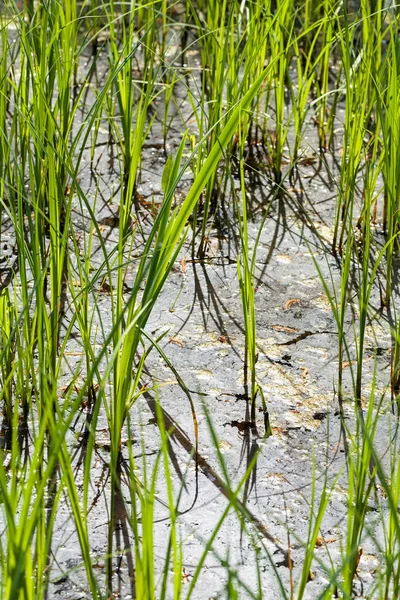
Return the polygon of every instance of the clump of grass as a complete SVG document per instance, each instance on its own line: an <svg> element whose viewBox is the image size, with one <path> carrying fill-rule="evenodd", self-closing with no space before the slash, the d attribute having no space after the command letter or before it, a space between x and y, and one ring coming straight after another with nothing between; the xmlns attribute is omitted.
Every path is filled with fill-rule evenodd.
<svg viewBox="0 0 400 600"><path fill-rule="evenodd" d="M344 112L342 152L337 173L337 201L331 250L340 268L340 277L326 280L317 266L338 329L337 388L346 458L347 514L340 558L321 567L330 578L323 593L351 598L364 537L376 543L384 569L376 584L381 598L397 597L399 589L398 463L393 441L389 464L377 453L376 442L382 402L376 389L375 370L370 392L366 394L366 341L368 325L377 318L373 299L383 273L382 309L390 310L393 344L390 384L394 403L398 402L400 334L393 283L399 224L399 122L399 68L398 13L381 2L361 2L359 13L351 14L346 3L308 0L300 7L291 1L242 3L187 1L179 14L174 2L75 2L18 3L8 0L0 13L0 196L1 238L10 222L7 243L15 248L0 290L0 372L4 441L0 454L0 497L5 534L0 543L1 594L7 598L44 598L48 592L52 570L51 545L61 501L66 497L79 541L87 588L94 599L114 594L116 508L126 511L130 543L125 545L137 597L191 598L226 517L233 513L259 556L250 528L263 529L246 506L247 486L260 450L256 451L239 483L231 479L208 407L205 413L221 475L214 474L228 501L184 589L185 546L179 535L179 492L175 489L168 451L173 432L166 429L160 400L155 403L161 445L151 472L143 451L142 478L131 445L124 455L123 430L132 438L131 409L146 390L142 380L150 351L159 353L190 400L197 440L190 459L199 460L197 422L189 391L157 341L145 329L192 227L194 260L207 260L208 239L219 204L232 217L226 227L241 240L236 272L244 321L246 381L252 426L256 421L256 400L261 399L266 437L271 433L268 410L257 374L258 339L255 300L257 250L263 227L277 199L285 207L285 165L289 136L294 133L289 175L301 157L303 140L315 106L320 159L338 141L336 108L342 103ZM100 417L106 420L110 444L106 467L109 516L105 576L96 576L89 519L93 461ZM325 481L318 497L315 464L312 476L309 529L304 545L304 564L296 576L291 565L287 590L271 555L265 552L283 597L304 597L315 555L315 545L337 480ZM162 201L145 214L138 192L145 142L160 127L165 157L161 186ZM113 209L98 172L105 123L116 160L113 175L119 185L118 232L108 240L98 216L101 208ZM247 170L251 165L274 183L252 250ZM155 551L156 486L161 475L165 477L170 530L165 560L160 568ZM238 574L229 554L217 558L223 569L227 596L261 598L263 573L256 558L257 593ZM177 89L185 89L194 119L189 134L186 112L175 151L168 153L173 128L170 114ZM388 501L379 505L384 542L375 539L367 527L368 502L378 498L378 481ZM382 224L387 240L379 247L375 224L381 185L384 191ZM71 439L73 423L82 422L83 455L77 460ZM343 371L346 360L350 371L353 426L345 422L348 400ZM179 200L178 189L191 168L192 178L188 189ZM182 52L172 49L179 28L183 28ZM332 81L331 66L336 60L342 64ZM107 71L101 80L96 69L106 63ZM90 171L90 190L80 177ZM354 319L352 334L346 326L350 313ZM198 50L198 72L190 56ZM178 65L180 59L189 61L183 72ZM164 105L161 111L154 108L162 97Z"/></svg>

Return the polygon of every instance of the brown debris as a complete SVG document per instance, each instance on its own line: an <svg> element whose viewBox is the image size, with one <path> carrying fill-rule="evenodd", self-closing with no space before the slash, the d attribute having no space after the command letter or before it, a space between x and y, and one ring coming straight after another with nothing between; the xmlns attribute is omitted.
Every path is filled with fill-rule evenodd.
<svg viewBox="0 0 400 600"><path fill-rule="evenodd" d="M318 547L321 547L326 544L330 544L335 542L336 540L337 542L337 538L334 537L325 539L324 537L320 536L319 535L316 539L315 545Z"/></svg>
<svg viewBox="0 0 400 600"><path fill-rule="evenodd" d="M293 306L301 304L302 301L300 299L294 298L290 298L285 302L284 307L285 310L288 310Z"/></svg>
<svg viewBox="0 0 400 600"><path fill-rule="evenodd" d="M275 331L282 332L290 334L291 333L295 333L299 330L298 329L291 327L280 325L273 325L272 327Z"/></svg>
<svg viewBox="0 0 400 600"><path fill-rule="evenodd" d="M183 348L184 346L185 348L185 343L180 339L176 337L171 337L168 342L178 345Z"/></svg>

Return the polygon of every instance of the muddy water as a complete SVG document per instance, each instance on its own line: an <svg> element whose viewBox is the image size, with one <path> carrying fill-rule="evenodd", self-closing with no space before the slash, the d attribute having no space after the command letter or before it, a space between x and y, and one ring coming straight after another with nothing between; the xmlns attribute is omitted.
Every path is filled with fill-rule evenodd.
<svg viewBox="0 0 400 600"><path fill-rule="evenodd" d="M320 535L329 543L316 548L317 558L324 563L340 561L347 509L347 495L343 443L335 387L337 379L337 336L335 320L314 262L326 280L337 284L340 271L336 258L329 252L337 191L337 155L326 154L327 167L316 158L316 132L311 124L304 140L305 157L294 182L286 181L287 195L274 201L261 233L256 262L257 375L267 403L273 436L266 439L264 413L257 412L256 427L249 427L249 397L244 375L244 328L237 274L238 231L231 205L221 201L211 225L206 259L200 260L191 252L190 240L185 244L149 321L147 331L153 337L165 332L162 348L189 389L199 423L199 442L196 456L192 409L174 374L155 351L150 355L143 384L160 384L159 396L167 428L174 427L169 449L176 497L180 495L178 529L183 545L183 587L187 589L200 558L227 505L228 487L211 438L208 414L233 488L238 485L249 464L253 464L251 475L239 494L241 518L231 512L223 523L208 554L193 597L199 599L225 597L226 571L220 564L226 557L243 585L239 598L251 597L258 585L255 556L259 565L264 598L281 597L276 571L288 590L291 573L294 581L299 582L309 522L314 463L317 499L326 481L328 486L341 474L329 502ZM93 201L97 197L96 212L108 251L116 245L119 174L106 123L101 129L92 169L88 149L79 175L82 188ZM74 525L67 503L61 503L55 523L48 598L89 598ZM104 583L109 501L108 461L109 443L105 413L100 414L92 467L92 487L88 519L93 559L99 580ZM165 158L161 128L157 120L144 146L138 194L139 202L136 215L145 233L162 198L161 179ZM161 444L155 417L155 394L149 391L135 404L131 415L133 440L124 432L125 459L131 442L141 474L144 460L150 473ZM375 357L377 370L377 393L385 393L390 371L390 331L384 320L377 319L367 332L365 381L363 403L367 404ZM129 546L132 542L128 514L121 503L116 517L115 595L126 599L135 595ZM274 190L263 156L256 157L246 177L252 221L249 234L254 244L264 212ZM154 531L156 567L161 574L169 531L165 475L161 469L157 484ZM182 120L195 128L184 86L177 86L167 146L168 153L177 148L182 130ZM380 559L370 540L364 539L356 586L369 590ZM377 451L385 457L392 423L387 398L378 427ZM355 346L350 343L350 360L345 369L345 391L350 395L345 404L346 423L350 430L355 426L351 398L351 364L355 357ZM305 595L311 600L317 597L327 582L324 570L316 564ZM81 480L79 435L88 417L84 412L71 433L71 446L77 448L76 479ZM96 303L107 332L110 297L98 284ZM77 235L91 225L76 200L73 217ZM372 500L366 527L380 539L380 519ZM80 347L79 337L64 369L65 384L79 357L72 356ZM186 173L177 192L178 203L191 183L191 173ZM101 264L100 244L95 239L92 266ZM97 77L101 86L108 65L99 61ZM346 326L351 340L354 317L349 310ZM137 255L143 250L143 239L138 234L134 242ZM379 305L379 292L374 291L373 303ZM127 280L128 288L134 276L133 269ZM128 500L128 485L122 489ZM163 105L153 107L162 113Z"/></svg>
<svg viewBox="0 0 400 600"><path fill-rule="evenodd" d="M264 414L258 411L256 429L245 426L249 421L248 391L244 379L244 330L236 266L238 234L232 214L221 204L218 225L210 230L208 255L202 262L192 255L190 243L185 245L163 291L148 324L148 333L154 336L167 331L161 346L191 392L199 425L199 446L196 460L191 406L167 365L154 351L149 359L144 383L160 383L159 395L167 427L175 427L169 448L176 496L181 492L179 507L179 531L184 553L183 585L188 587L203 551L227 505L228 489L209 433L208 413L233 487L238 484L249 464L257 457L249 479L239 496L248 534L241 532L241 521L233 512L226 518L208 555L193 597L199 599L225 597L226 574L220 564L227 556L238 577L249 590L257 591L256 555L265 598L280 598L279 584L271 562L288 589L291 570L295 582L299 581L309 523L313 461L317 499L326 481L328 486L342 473L330 499L320 534L330 543L315 550L320 562L339 561L347 510L347 489L338 405L334 390L337 379L337 337L335 320L315 266L316 261L324 277L337 283L340 271L335 257L329 253L336 196L334 160L328 155L330 174L314 160L315 132L309 129L307 155L296 182L287 185L288 195L275 201L261 233L257 255L256 308L258 349L257 375L267 401L273 435L266 440ZM67 509L61 508L56 525L53 551L56 558L49 597L87 598L74 528ZM107 428L104 414L98 424L98 441L92 467L93 483L92 507L89 517L93 552L100 581L104 576L107 523ZM148 392L138 401L132 411L133 441L139 468L142 460L141 439L144 443L147 469L151 470L161 443L155 417L155 394ZM390 334L386 323L377 321L368 330L364 399L366 406L377 344L377 394L384 391L389 375ZM161 174L165 160L156 131L146 142L139 193L144 197L161 201ZM130 537L126 513L121 509L115 534L120 553L116 558L115 590L125 599L135 593L125 546ZM162 470L157 483L155 538L156 565L161 573L169 530L166 487ZM253 217L249 233L254 243L272 188L268 173L261 169L257 183L249 174L247 181ZM365 538L356 586L371 586L379 558L372 543ZM110 217L115 214L116 200L98 207L109 249L116 243L117 232ZM114 185L107 154L102 148L96 175L107 199ZM378 427L378 450L383 457L387 451L391 419L387 403ZM315 599L327 583L323 569L315 564L305 597ZM345 403L346 425L351 429L354 425L351 397L351 364L345 370L345 389L350 399ZM379 517L371 500L371 510L367 515L367 527L380 538ZM107 314L109 299L106 293L97 300L102 314ZM349 313L346 325L352 340L353 316ZM141 206L140 216L145 224L149 208ZM183 196L190 182L189 173L179 192ZM83 169L82 180L88 177L87 190L92 189L88 172ZM171 148L178 143L178 134L168 140ZM309 229L306 214L312 216L314 232ZM250 597L242 587L241 598ZM349 344L353 360L356 350Z"/></svg>

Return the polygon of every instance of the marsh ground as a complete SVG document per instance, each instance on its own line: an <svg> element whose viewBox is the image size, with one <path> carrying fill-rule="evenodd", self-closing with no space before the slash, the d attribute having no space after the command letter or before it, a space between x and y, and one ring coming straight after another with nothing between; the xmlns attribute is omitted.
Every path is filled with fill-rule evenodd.
<svg viewBox="0 0 400 600"><path fill-rule="evenodd" d="M1 198L0 303L1 399L3 410L0 480L4 541L0 541L1 597L10 598L267 598L386 598L400 588L398 541L400 537L396 397L399 391L398 258L398 162L400 78L397 67L397 15L381 2L344 6L327 1L299 6L287 0L279 8L268 3L153 3L125 8L121 3L8 3L2 15L0 74L0 194Z"/></svg>

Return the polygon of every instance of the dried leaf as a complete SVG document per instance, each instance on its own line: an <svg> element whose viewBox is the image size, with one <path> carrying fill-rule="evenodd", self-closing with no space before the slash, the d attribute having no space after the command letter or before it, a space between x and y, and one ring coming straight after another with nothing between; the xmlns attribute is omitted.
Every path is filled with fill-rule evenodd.
<svg viewBox="0 0 400 600"><path fill-rule="evenodd" d="M333 542L337 541L337 538L334 537L325 539L322 536L318 536L316 539L315 545L318 547L320 547L326 544L335 543Z"/></svg>
<svg viewBox="0 0 400 600"><path fill-rule="evenodd" d="M119 220L119 215L110 215L112 216L107 216L102 219L98 221L98 225L102 225L107 227L114 228L119 227L120 219Z"/></svg>
<svg viewBox="0 0 400 600"><path fill-rule="evenodd" d="M180 346L180 347L184 347L185 346L184 342L180 339L176 337L171 337L169 340L169 342Z"/></svg>
<svg viewBox="0 0 400 600"><path fill-rule="evenodd" d="M299 162L301 164L305 166L309 166L315 164L318 160L318 158L317 157L313 155L308 155L310 156L305 156L300 159Z"/></svg>
<svg viewBox="0 0 400 600"><path fill-rule="evenodd" d="M182 257L181 262L180 260L180 265L182 273L186 275L187 271L187 262L185 257Z"/></svg>
<svg viewBox="0 0 400 600"><path fill-rule="evenodd" d="M361 557L363 553L363 551L362 547L359 547L357 552L356 563L356 569L358 568Z"/></svg>
<svg viewBox="0 0 400 600"><path fill-rule="evenodd" d="M301 300L296 298L291 298L287 300L284 306L284 309L287 310L291 308L292 306L296 305L301 304Z"/></svg>
<svg viewBox="0 0 400 600"><path fill-rule="evenodd" d="M104 231L104 227L117 228L120 226L120 218L119 214L111 214L113 215L106 216L98 221L98 224L100 231ZM128 226L132 226L133 222L134 222L131 216L129 216L128 221ZM102 228L101 226L103 226L103 230Z"/></svg>
<svg viewBox="0 0 400 600"><path fill-rule="evenodd" d="M111 288L109 282L105 279L101 282L100 292L108 294L112 293L111 292Z"/></svg>
<svg viewBox="0 0 400 600"><path fill-rule="evenodd" d="M347 361L342 363L342 367L343 369L346 368L350 367L353 363L354 365L354 361L348 362L350 361Z"/></svg>
<svg viewBox="0 0 400 600"><path fill-rule="evenodd" d="M272 328L273 329L276 331L280 332L289 333L287 334L296 333L298 330L296 328L280 325L273 325Z"/></svg>

